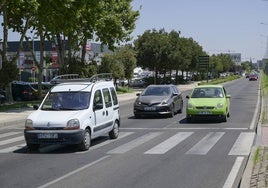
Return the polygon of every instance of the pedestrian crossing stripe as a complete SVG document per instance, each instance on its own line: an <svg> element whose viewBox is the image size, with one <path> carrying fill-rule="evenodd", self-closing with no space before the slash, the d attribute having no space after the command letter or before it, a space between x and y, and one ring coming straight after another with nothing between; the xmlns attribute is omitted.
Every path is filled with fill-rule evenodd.
<svg viewBox="0 0 268 188"><path fill-rule="evenodd" d="M255 134L254 132L241 132L239 136L231 149L229 153L229 155L249 155L250 153L251 148L254 140Z"/></svg>
<svg viewBox="0 0 268 188"><path fill-rule="evenodd" d="M126 152L131 150L138 146L139 146L148 141L160 135L162 133L160 132L152 132L137 138L131 141L116 148L107 152L109 154L119 154L126 153Z"/></svg>
<svg viewBox="0 0 268 188"><path fill-rule="evenodd" d="M163 154L167 152L168 151L173 148L187 138L194 133L192 132L180 132L173 136L161 143L149 150L144 153L145 154Z"/></svg>
<svg viewBox="0 0 268 188"><path fill-rule="evenodd" d="M204 155L208 153L208 152L217 142L224 134L224 132L210 132L193 147L187 152L185 153L187 154Z"/></svg>
<svg viewBox="0 0 268 188"><path fill-rule="evenodd" d="M164 154L171 150L177 146L182 142L193 135L194 131L190 131L186 132L179 132L159 143L150 149L144 152L144 154L149 155L157 155ZM206 155L223 136L224 136L225 132L209 132L198 142L184 154L191 155ZM239 156L245 155L245 156L249 155L255 136L255 132L241 132L235 141L233 145L228 154L229 155L235 155ZM144 144L161 135L164 135L164 132L156 131L158 132L150 132L134 139L134 140L125 143L107 152L107 154L122 154L130 151ZM2 149L0 149L0 153L10 153L15 151L21 149L26 146L24 139L24 136L18 136L13 138L9 138L5 140L0 141L0 145ZM92 146L88 151L82 152L77 152L77 154L82 154L104 146L111 143L115 142L131 135L136 132L121 132L118 139L112 140L106 140L102 142ZM12 132L0 134L0 138L6 138L12 136L16 136L19 132ZM45 146L40 149L40 152L51 151L51 147ZM4 148L5 144L11 147ZM15 145L18 141L20 144ZM55 151L58 148L54 148ZM13 144L13 146L9 145Z"/></svg>
<svg viewBox="0 0 268 188"><path fill-rule="evenodd" d="M3 138L16 135L19 134L21 134L21 132L8 132L0 135L0 139Z"/></svg>

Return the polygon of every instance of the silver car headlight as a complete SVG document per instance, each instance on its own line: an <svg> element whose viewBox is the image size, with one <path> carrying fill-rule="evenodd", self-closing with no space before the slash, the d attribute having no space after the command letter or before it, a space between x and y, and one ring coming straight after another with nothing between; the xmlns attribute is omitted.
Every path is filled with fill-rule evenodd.
<svg viewBox="0 0 268 188"><path fill-rule="evenodd" d="M78 119L72 119L68 121L65 129L69 129L67 130L74 129L79 129L80 127L80 123Z"/></svg>
<svg viewBox="0 0 268 188"><path fill-rule="evenodd" d="M223 108L223 104L222 103L218 103L217 106L217 108Z"/></svg>
<svg viewBox="0 0 268 188"><path fill-rule="evenodd" d="M25 124L25 129L31 130L35 129L33 127L33 121L30 119L26 119Z"/></svg>
<svg viewBox="0 0 268 188"><path fill-rule="evenodd" d="M137 100L136 103L137 105L141 105L142 104L141 101Z"/></svg>
<svg viewBox="0 0 268 188"><path fill-rule="evenodd" d="M161 105L164 105L168 104L166 100L165 100L161 102Z"/></svg>

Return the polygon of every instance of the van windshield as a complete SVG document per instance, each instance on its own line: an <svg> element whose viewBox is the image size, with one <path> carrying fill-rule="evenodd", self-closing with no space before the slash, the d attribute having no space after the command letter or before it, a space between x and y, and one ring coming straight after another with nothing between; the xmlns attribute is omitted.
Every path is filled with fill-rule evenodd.
<svg viewBox="0 0 268 188"><path fill-rule="evenodd" d="M42 110L80 110L87 109L89 106L90 92L84 92L78 91L80 92L50 92L48 96L46 97L44 102L42 106L41 107Z"/></svg>

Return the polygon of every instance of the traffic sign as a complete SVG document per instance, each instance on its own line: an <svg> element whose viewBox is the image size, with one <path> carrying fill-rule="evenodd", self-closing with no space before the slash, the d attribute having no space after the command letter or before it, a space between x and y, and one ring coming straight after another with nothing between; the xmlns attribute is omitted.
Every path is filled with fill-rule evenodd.
<svg viewBox="0 0 268 188"><path fill-rule="evenodd" d="M36 67L34 66L30 69L34 72L36 71Z"/></svg>
<svg viewBox="0 0 268 188"><path fill-rule="evenodd" d="M199 56L199 68L206 68L206 70L209 66L209 56Z"/></svg>

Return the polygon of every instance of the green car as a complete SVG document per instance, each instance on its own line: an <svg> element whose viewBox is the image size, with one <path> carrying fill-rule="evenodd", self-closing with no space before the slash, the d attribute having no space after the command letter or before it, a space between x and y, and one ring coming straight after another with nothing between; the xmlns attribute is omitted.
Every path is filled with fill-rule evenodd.
<svg viewBox="0 0 268 188"><path fill-rule="evenodd" d="M221 85L199 85L194 88L190 96L185 96L188 100L188 102L186 110L186 117L188 122L190 122L196 118L209 118L216 117L225 122L227 121L227 117L229 117L230 103L230 95L227 95L225 88Z"/></svg>

